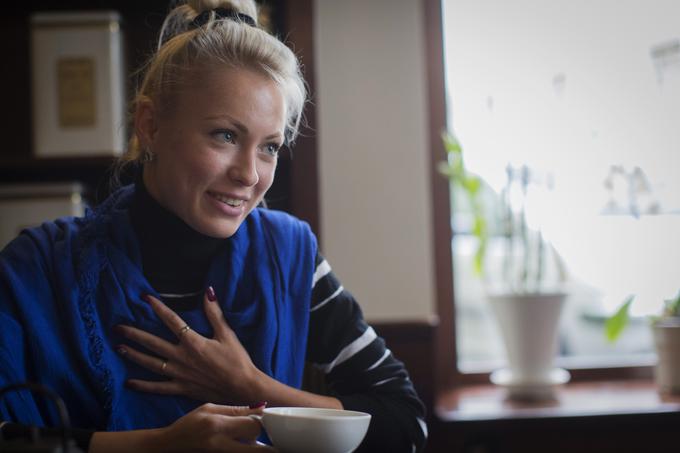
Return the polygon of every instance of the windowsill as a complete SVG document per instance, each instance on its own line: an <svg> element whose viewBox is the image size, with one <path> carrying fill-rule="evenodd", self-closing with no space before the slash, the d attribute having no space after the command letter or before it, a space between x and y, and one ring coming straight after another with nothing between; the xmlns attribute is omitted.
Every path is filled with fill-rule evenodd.
<svg viewBox="0 0 680 453"><path fill-rule="evenodd" d="M657 361L657 357L655 352L649 352L647 353L634 353L615 355L600 355L569 357L560 356L555 358L554 362L554 366L566 369L573 373L580 373L584 370L607 369L617 370L616 373L621 373L620 369L647 367L651 368ZM458 367L461 374L488 374L495 370L506 366L507 362L504 358L502 359L482 361L467 361L459 360Z"/></svg>
<svg viewBox="0 0 680 453"><path fill-rule="evenodd" d="M436 400L428 452L534 452L569 453L637 451L654 452L677 451L677 427L680 422L680 396L660 395L652 379L633 379L570 383L557 389L555 400L543 402L515 402L507 399L505 389L488 384L464 386L441 393Z"/></svg>
<svg viewBox="0 0 680 453"><path fill-rule="evenodd" d="M520 402L507 399L505 389L492 385L480 385L460 388L443 393L437 401L435 412L439 420L447 422L467 422L509 419L552 418L569 417L606 416L610 415L680 412L680 396L660 395L653 381L645 379L641 380L587 382L571 383L558 388L554 400L539 402Z"/></svg>

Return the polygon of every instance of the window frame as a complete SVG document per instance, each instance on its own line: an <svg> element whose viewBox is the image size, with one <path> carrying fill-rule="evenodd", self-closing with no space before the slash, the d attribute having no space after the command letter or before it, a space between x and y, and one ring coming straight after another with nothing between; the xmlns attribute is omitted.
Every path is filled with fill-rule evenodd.
<svg viewBox="0 0 680 453"><path fill-rule="evenodd" d="M455 304L452 252L451 244L453 232L451 228L450 187L448 180L440 175L437 169L439 162L446 161L446 154L441 138L441 133L447 129L447 116L444 59L442 0L422 0L425 36L425 53L427 89L427 109L428 145L430 157L430 169L435 282L436 312L438 319L434 337L435 393L455 387L489 383L489 373L465 373L459 370L457 352ZM650 378L653 374L653 366L634 366L569 368L572 382Z"/></svg>

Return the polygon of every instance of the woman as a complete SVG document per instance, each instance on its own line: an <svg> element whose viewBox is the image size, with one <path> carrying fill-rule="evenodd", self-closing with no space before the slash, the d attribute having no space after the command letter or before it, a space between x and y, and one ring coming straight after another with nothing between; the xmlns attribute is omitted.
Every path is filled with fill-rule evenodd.
<svg viewBox="0 0 680 453"><path fill-rule="evenodd" d="M134 104L134 136L124 160L143 169L137 183L119 190L83 219L61 219L24 232L0 253L0 385L35 380L55 390L65 401L75 425L86 430L80 433L80 443L94 453L132 448L141 451L253 451L269 448L255 443L260 427L247 415L260 412L265 404L355 409L373 414L363 451L411 451L422 448L425 439L424 410L403 367L364 321L356 301L344 290L319 252L309 226L287 215L257 207L272 183L280 147L295 140L306 95L296 58L284 44L257 27L254 2L190 2L174 9L163 24L158 51L150 62ZM55 411L27 394L8 395L0 405L0 419L27 424L57 425ZM300 390L305 360L323 371L330 387L331 397Z"/></svg>

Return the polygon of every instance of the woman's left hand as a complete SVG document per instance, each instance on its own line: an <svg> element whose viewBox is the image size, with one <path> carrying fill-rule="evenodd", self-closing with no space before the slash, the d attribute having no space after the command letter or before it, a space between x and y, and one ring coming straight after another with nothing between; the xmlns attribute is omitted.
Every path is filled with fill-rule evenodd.
<svg viewBox="0 0 680 453"><path fill-rule="evenodd" d="M204 309L214 332L213 338L207 338L195 332L173 311L151 295L144 296L145 300L150 303L154 311L169 329L176 334L179 340L176 345L147 332L130 326L120 325L116 327L117 331L126 338L135 342L158 356L152 356L141 352L127 345L121 345L117 347L118 352L139 365L152 371L170 377L165 381L149 381L133 379L128 380L128 384L131 388L142 391L163 394L180 395L207 402L237 404L254 404L257 400L257 383L264 374L255 366L234 332L228 325L217 302L213 291L210 287L204 296Z"/></svg>

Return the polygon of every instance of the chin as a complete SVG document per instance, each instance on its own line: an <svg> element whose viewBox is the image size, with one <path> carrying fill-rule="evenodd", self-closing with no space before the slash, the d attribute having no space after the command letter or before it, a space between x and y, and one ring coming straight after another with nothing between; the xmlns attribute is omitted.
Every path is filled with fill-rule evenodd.
<svg viewBox="0 0 680 453"><path fill-rule="evenodd" d="M230 237L234 235L238 229L241 223L240 222L237 224L231 224L213 223L201 224L202 228L196 229L201 233L208 236L215 238L220 238L225 239Z"/></svg>

